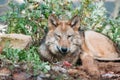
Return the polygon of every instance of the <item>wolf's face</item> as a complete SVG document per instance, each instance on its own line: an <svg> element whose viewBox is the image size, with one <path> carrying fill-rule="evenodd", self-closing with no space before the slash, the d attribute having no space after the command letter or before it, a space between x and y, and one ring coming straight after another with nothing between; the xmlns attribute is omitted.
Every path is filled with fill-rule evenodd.
<svg viewBox="0 0 120 80"><path fill-rule="evenodd" d="M52 54L58 55L60 54L64 55L68 53L73 53L77 50L79 45L81 44L80 37L78 30L80 24L80 20L79 17L76 16L71 19L72 20L67 21L63 21L59 20L53 15L51 15L48 20L48 25L49 31L46 37L46 41L45 43Z"/></svg>

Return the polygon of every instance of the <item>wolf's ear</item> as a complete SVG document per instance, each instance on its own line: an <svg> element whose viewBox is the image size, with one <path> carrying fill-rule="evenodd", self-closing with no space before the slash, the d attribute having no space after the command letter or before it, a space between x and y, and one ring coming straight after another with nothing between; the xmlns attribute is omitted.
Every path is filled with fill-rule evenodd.
<svg viewBox="0 0 120 80"><path fill-rule="evenodd" d="M58 21L59 21L57 17L53 14L51 14L48 19L48 27L49 29L53 29L58 26Z"/></svg>
<svg viewBox="0 0 120 80"><path fill-rule="evenodd" d="M78 30L80 26L80 20L79 16L75 15L70 21L70 23L71 27L75 30Z"/></svg>

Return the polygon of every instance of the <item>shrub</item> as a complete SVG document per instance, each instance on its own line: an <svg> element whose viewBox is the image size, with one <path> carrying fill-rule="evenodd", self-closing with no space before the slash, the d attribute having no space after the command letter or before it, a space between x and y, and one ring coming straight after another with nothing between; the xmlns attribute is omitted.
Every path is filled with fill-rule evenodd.
<svg viewBox="0 0 120 80"><path fill-rule="evenodd" d="M7 12L8 13L4 16L2 16L1 15L0 20L6 21L8 25L7 33L22 33L27 35L31 35L33 38L34 44L30 49L26 50L16 50L9 48L4 48L6 49L2 52L5 54L1 55L0 54L0 59L4 61L6 59L10 61L13 65L20 62L25 61L29 65L35 69L34 71L38 71L43 69L46 71L49 66L45 63L41 62L37 51L36 50L36 46L39 46L39 43L41 39L47 30L47 20L49 15L53 13L57 15L60 18L70 19L71 17L75 15L79 15L81 19L81 21L80 28L86 30L90 29L93 30L100 32L108 36L115 42L120 46L120 35L119 37L120 31L120 27L119 29L120 23L120 17L119 17L116 19L114 19L106 17L106 14L107 12L102 1L98 2L95 2L95 0L82 0L77 7L75 7L73 6L73 2L70 0L42 0L45 1L41 3L36 0L25 0L25 3L21 4L15 3L12 1L8 4L11 8L11 10ZM110 25L109 29L105 26L109 24ZM45 65L47 67L44 69Z"/></svg>

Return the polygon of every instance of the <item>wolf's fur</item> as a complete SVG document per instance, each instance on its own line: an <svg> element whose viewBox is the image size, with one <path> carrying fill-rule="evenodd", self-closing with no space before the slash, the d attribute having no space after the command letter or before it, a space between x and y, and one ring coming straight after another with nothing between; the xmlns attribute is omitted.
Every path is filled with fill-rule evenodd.
<svg viewBox="0 0 120 80"><path fill-rule="evenodd" d="M118 54L115 48L114 44L110 39L103 35L99 33L92 31L86 31L81 34L78 29L79 29L80 21L79 17L77 16L73 17L72 19L68 21L64 21L57 19L58 18L54 15L51 15L48 20L48 28L49 30L44 41L41 45L39 49L39 51L42 57L43 57L49 61L53 61L62 59L63 58L67 55L76 55L77 58L73 57L72 58L72 59L75 63L74 59L76 59L81 58L83 66L88 70L88 72L92 74L92 75L96 75L99 74L99 71L96 64L95 65L94 59L98 58L100 61L100 58L102 58L110 60L116 58L118 58Z"/></svg>
<svg viewBox="0 0 120 80"><path fill-rule="evenodd" d="M48 60L50 61L54 61L56 57L58 60L62 58L67 54L77 54L80 50L81 40L78 30L80 23L79 18L77 16L68 21L66 21L58 20L55 15L51 15L48 20L48 28L49 30L46 36L45 40L41 45L39 49L39 51L41 55L42 56ZM67 51L65 53L61 51L61 48L67 48Z"/></svg>
<svg viewBox="0 0 120 80"><path fill-rule="evenodd" d="M82 46L81 44L84 53L86 53L86 54L91 56L96 59L101 60L120 60L118 57L119 57L118 52L116 49L114 44L110 39L103 35L99 33L92 31L85 31L84 34L83 41L82 42Z"/></svg>

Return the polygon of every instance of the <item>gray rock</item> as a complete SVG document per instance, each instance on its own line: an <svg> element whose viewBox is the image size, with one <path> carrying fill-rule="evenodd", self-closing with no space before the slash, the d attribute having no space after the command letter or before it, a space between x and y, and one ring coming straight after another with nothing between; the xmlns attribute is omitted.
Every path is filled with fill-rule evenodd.
<svg viewBox="0 0 120 80"><path fill-rule="evenodd" d="M10 70L6 68L2 68L1 70L0 68L0 76L7 76L11 75L11 71Z"/></svg>
<svg viewBox="0 0 120 80"><path fill-rule="evenodd" d="M4 47L9 45L9 47L11 47L15 49L24 49L28 47L32 44L32 40L31 36L20 34L0 34L0 47L1 45L4 49Z"/></svg>
<svg viewBox="0 0 120 80"><path fill-rule="evenodd" d="M38 76L37 79L38 80L44 80L42 78Z"/></svg>

